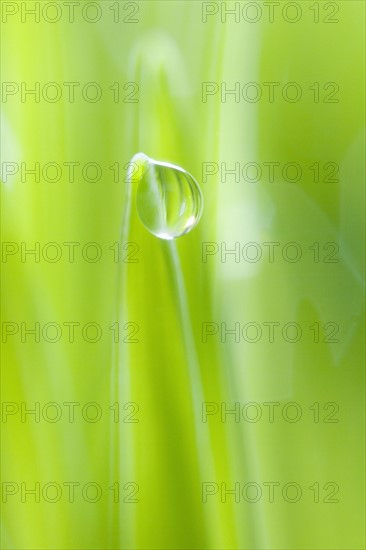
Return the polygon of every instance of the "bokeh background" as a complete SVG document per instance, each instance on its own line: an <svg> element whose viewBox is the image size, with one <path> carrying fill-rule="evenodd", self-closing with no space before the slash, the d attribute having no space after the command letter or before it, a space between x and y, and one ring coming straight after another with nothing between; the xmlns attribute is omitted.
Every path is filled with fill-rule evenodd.
<svg viewBox="0 0 366 550"><path fill-rule="evenodd" d="M364 378L363 367L364 255L364 2L351 0L332 2L240 2L237 15L222 15L234 2L153 1L80 2L72 8L63 2L2 2L2 329L3 351L2 382L2 547L9 549L364 549ZM134 205L126 210L126 165L137 151L181 166L197 177L206 203L201 222L191 233L171 243L154 238L140 223ZM258 342L222 333L222 322L229 328L256 322L264 332ZM263 96L258 102L220 93L251 82L259 83ZM256 263L220 252L256 242L264 254ZM281 335L286 323L299 323L303 336L294 344ZM264 172L258 181L243 177L242 166L256 162ZM295 81L302 93L297 102L283 98L283 86ZM301 249L301 260L291 263L281 252L290 241ZM299 163L301 178L284 177L282 170L287 163ZM204 98L202 94L204 82L216 83L219 92ZM203 323L215 323L216 334L203 339ZM240 162L240 175L223 175L222 162L230 169ZM264 243L277 242L274 261L270 261ZM273 342L267 337L267 323L279 323ZM202 249L209 241L217 252L203 260ZM276 82L274 101L269 101L267 82ZM280 166L269 179L265 162ZM214 412L203 422L206 401ZM241 417L220 412L239 407ZM275 404L275 414L271 422L268 403ZM204 498L204 482L214 494ZM39 96L24 93L39 86ZM126 243L122 231L123 222L129 231ZM207 162L216 173L206 177ZM246 500L241 489L251 483ZM274 487L274 498L269 498L269 483ZM39 17L26 12L39 9Z"/></svg>

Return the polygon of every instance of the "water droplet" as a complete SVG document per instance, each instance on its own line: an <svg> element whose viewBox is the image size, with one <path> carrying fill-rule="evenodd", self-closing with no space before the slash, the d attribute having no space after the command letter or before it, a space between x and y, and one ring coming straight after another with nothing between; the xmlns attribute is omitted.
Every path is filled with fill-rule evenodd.
<svg viewBox="0 0 366 550"><path fill-rule="evenodd" d="M155 161L140 153L134 156L130 164L132 168L130 172L131 182L137 181L136 200L137 211L141 221L148 230L157 237L168 240L182 236L192 230L197 224L200 219L203 209L203 198L198 184L191 174L179 167L169 163Z"/></svg>

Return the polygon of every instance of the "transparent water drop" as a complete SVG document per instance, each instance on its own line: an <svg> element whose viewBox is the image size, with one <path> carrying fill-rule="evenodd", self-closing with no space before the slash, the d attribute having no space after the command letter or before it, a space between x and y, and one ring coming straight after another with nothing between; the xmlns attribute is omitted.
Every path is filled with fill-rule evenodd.
<svg viewBox="0 0 366 550"><path fill-rule="evenodd" d="M203 198L198 184L191 174L179 167L165 162L159 162L151 159L142 153L138 153L131 161L130 182L137 182L136 197L136 206L139 217L145 227L154 235L162 239L170 240L181 236L192 230L197 224L200 219L203 209Z"/></svg>

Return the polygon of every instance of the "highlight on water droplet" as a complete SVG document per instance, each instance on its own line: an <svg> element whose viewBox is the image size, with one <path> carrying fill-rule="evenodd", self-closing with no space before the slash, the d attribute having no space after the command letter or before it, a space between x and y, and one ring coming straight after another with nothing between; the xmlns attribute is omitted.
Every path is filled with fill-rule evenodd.
<svg viewBox="0 0 366 550"><path fill-rule="evenodd" d="M203 209L203 200L200 188L193 176L182 168L166 162L156 161L139 152L133 158L130 164L129 180L133 183L137 181L136 198L136 206L139 217L144 226L153 234L161 239L170 240L181 236L191 231L199 222Z"/></svg>

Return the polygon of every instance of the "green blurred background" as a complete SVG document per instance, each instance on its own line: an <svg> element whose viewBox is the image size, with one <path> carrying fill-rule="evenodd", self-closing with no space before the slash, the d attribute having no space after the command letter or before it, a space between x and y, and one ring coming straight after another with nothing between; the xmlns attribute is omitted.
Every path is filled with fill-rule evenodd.
<svg viewBox="0 0 366 550"><path fill-rule="evenodd" d="M2 547L9 549L364 549L364 261L364 3L360 1L316 2L211 2L150 0L137 2L54 2L2 2L2 333L3 347L2 388ZM144 229L133 205L127 219L129 249L120 238L126 209L126 163L140 150L155 159L176 163L192 173L200 183L206 205L198 228L174 242L161 241ZM221 333L221 322L230 328L256 322L264 332L258 342ZM256 263L219 252L252 242L259 244L264 256ZM257 183L222 172L222 162L228 169L256 162L264 172ZM256 103L220 91L259 82L263 95ZM299 323L303 335L296 344L285 341L280 330L288 323ZM297 102L283 99L283 86L295 81L303 94ZM303 252L299 262L285 260L281 250L291 241ZM301 178L283 177L282 166L296 162L303 168ZM280 323L273 342L269 341L264 323ZM273 262L267 258L265 242L279 242ZM217 253L201 259L206 242L217 243ZM218 92L203 99L204 83L216 83ZM204 323L214 323L218 333L203 339ZM278 163L271 182L265 167L267 162ZM240 404L240 417L219 414ZM203 423L204 402L211 402L211 415ZM242 411L254 416L259 407L263 417L251 423ZM276 82L274 100L267 99L269 82ZM214 163L215 175L205 177L206 163ZM26 172L39 162L40 178ZM39 323L39 337L25 333ZM39 84L39 97L24 92ZM254 484L245 499L241 489L248 483ZM67 243L76 243L72 262ZM74 338L69 338L70 323L76 323ZM39 484L39 495L25 493ZM207 483L214 494L202 497ZM272 422L268 403L276 403ZM335 325L337 342L328 341ZM301 417L294 423L290 418L300 409ZM225 9L237 9L241 10L225 17ZM75 483L75 496L70 498L70 483ZM270 483L275 487L274 498L269 498ZM286 499L282 488L292 482ZM224 495L239 485L240 493ZM318 162L319 176L310 168ZM25 249L36 249L36 254L24 254ZM58 101L49 100L61 89ZM38 8L39 16L25 13Z"/></svg>

